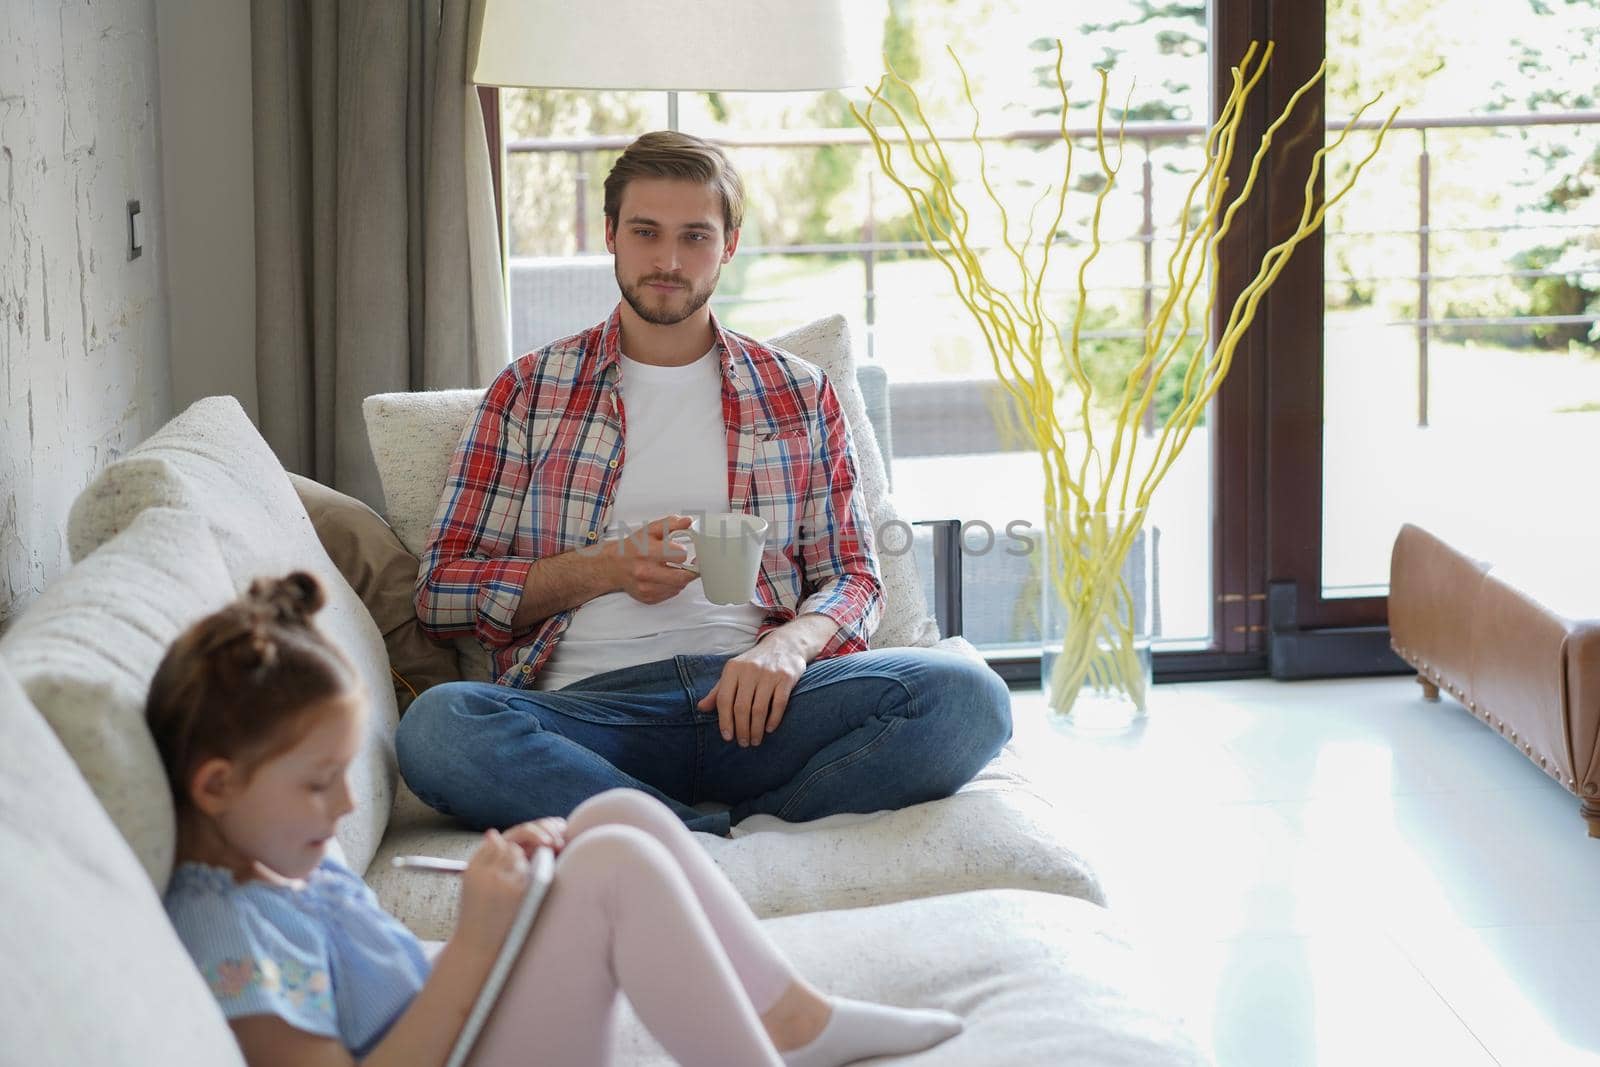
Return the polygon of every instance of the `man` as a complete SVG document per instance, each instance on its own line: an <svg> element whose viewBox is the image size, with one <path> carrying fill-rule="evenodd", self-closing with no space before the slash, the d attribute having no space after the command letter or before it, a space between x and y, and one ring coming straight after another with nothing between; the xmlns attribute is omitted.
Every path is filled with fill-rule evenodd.
<svg viewBox="0 0 1600 1067"><path fill-rule="evenodd" d="M833 386L815 366L719 326L707 303L738 244L744 202L741 182L719 148L685 134L658 131L638 138L620 157L605 182L605 234L624 299L606 322L515 360L490 386L456 452L419 575L415 601L423 627L436 637L473 633L493 654L496 682L454 682L427 690L409 707L396 736L401 773L421 800L474 826L499 826L568 812L585 798L618 785L643 789L667 803L691 828L727 835L731 824L759 812L798 822L839 812L889 809L948 795L969 780L1011 736L1008 691L993 670L959 655L928 649L867 650L882 594L852 446ZM754 599L732 607L709 603L672 533L691 527L693 513L756 513L770 523ZM696 810L710 800L732 811Z"/></svg>

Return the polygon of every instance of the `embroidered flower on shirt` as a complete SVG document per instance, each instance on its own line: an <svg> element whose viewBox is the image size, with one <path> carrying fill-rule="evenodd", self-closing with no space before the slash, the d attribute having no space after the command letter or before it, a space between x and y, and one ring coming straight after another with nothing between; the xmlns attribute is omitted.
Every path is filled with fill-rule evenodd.
<svg viewBox="0 0 1600 1067"><path fill-rule="evenodd" d="M226 959L205 970L205 976L210 987L219 1000L238 998L255 989L270 994L280 994L294 1006L318 1012L332 1012L330 977L325 970L311 968L297 961L290 960L282 964L270 959Z"/></svg>
<svg viewBox="0 0 1600 1067"><path fill-rule="evenodd" d="M312 969L296 961L287 961L281 966L280 977L281 992L296 1006L320 1007L322 1002L327 1000L330 985L327 972L320 969Z"/></svg>
<svg viewBox="0 0 1600 1067"><path fill-rule="evenodd" d="M206 976L213 991L217 997L225 999L237 997L250 988L256 979L256 969L254 961L242 960L224 960L217 964Z"/></svg>

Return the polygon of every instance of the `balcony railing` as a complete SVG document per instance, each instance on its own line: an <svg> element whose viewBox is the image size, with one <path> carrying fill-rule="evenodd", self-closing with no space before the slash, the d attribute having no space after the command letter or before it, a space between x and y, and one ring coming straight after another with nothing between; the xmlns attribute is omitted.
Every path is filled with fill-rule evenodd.
<svg viewBox="0 0 1600 1067"><path fill-rule="evenodd" d="M1329 283L1397 283L1414 286L1416 315L1393 320L1394 325L1415 331L1420 423L1427 424L1429 334L1441 326L1491 329L1559 322L1595 322L1594 316L1452 318L1435 315L1429 299L1443 283L1488 278L1534 278L1566 275L1561 270L1493 270L1493 264L1474 264L1473 273L1435 274L1429 261L1434 238L1537 228L1486 224L1465 228L1442 228L1432 223L1428 134L1448 129L1600 124L1600 110L1552 115L1506 115L1398 120L1395 128L1419 131L1413 192L1418 209L1414 225L1397 230L1330 233L1330 243L1399 238L1416 249L1414 263L1396 258L1368 277L1329 273ZM991 415L1004 399L998 383L940 380L894 381L890 375L888 409L893 412L892 435L879 430L887 467L914 485L928 473L900 462L970 464L1014 464L1015 441L1004 440ZM1138 210L1129 205L1125 232L1107 236L1107 243L1138 247L1140 254L1127 256L1127 285L1096 285L1097 290L1116 292L1141 308L1143 322L1120 329L1084 331L1090 337L1138 336L1153 314L1166 264L1155 262L1161 241L1154 223L1162 145L1200 141L1206 129L1195 123L1130 122L1124 136L1131 160L1141 164L1137 180ZM535 308L561 309L585 326L616 301L609 259L593 255L554 263L513 259L514 319L527 342L519 351L555 336L553 323L532 321ZM1035 579L1015 557L996 552L966 561L967 634L986 653L1003 656L1037 647L1036 623L1025 618L1037 597ZM838 243L740 247L740 257L848 256L860 263L862 308L869 356L878 317L880 260L926 253L922 243L881 240L876 195L883 179L867 167L867 198L857 240ZM510 141L509 153L569 157L573 181L570 251L597 252L600 210L592 195L603 153L620 153L632 136ZM871 144L864 129L791 131L713 138L730 149L778 149ZM1049 144L1060 137L1056 127L989 134L985 142ZM1190 647L1201 636L1174 611L1160 648ZM1207 592L1186 593L1183 561L1178 557L1164 591L1174 605L1206 598ZM1094 137L1093 128L1069 128L1069 135L1082 141ZM1204 536L1203 528L1176 539L1174 544ZM965 131L949 131L951 141L965 140ZM1391 156L1400 149L1393 139L1384 151Z"/></svg>
<svg viewBox="0 0 1600 1067"><path fill-rule="evenodd" d="M1438 283L1477 279L1563 277L1574 273L1569 269L1509 269L1485 273L1438 273L1432 270L1433 236L1533 231L1594 232L1593 223L1438 227L1432 223L1432 182L1428 135L1432 131L1600 124L1600 110L1396 119L1392 129L1418 131L1420 144L1415 167L1416 223L1411 229L1352 231L1326 234L1329 241L1352 241L1399 236L1411 238L1416 248L1415 270L1406 274L1340 275L1343 283L1408 281L1416 287L1416 315L1390 322L1416 330L1418 426L1429 423L1429 335L1437 327L1497 328L1596 323L1596 315L1523 315L1456 317L1433 315L1431 297ZM1120 238L1108 236L1106 244L1136 243L1141 246L1142 276L1137 285L1100 285L1098 290L1140 293L1141 329L1150 323L1156 301L1154 152L1158 145L1204 137L1207 127L1194 122L1129 122L1123 131L1124 142L1141 152L1141 223L1136 233ZM875 267L881 255L925 252L920 242L879 241L874 176L869 170L869 194L859 242L742 247L741 256L846 255L858 257L862 263L864 312L871 358L876 313ZM573 244L580 254L591 251L590 226L597 214L590 202L591 171L600 152L620 152L633 138L631 134L577 138L518 139L506 143L508 154L567 155L574 173L572 230ZM728 148L799 148L871 144L867 130L843 129L774 131L748 135L717 135L710 139ZM987 143L1050 143L1061 137L1056 127L991 132L981 137ZM1141 331L1131 329L1084 331L1084 337L1138 336ZM1093 139L1094 127L1068 127L1068 135L1076 141ZM948 144L967 140L968 131L952 129L939 134ZM1358 130L1376 130L1378 121L1365 120L1356 124ZM1583 269L1600 273L1600 261ZM1329 120L1329 129L1342 128L1343 123Z"/></svg>

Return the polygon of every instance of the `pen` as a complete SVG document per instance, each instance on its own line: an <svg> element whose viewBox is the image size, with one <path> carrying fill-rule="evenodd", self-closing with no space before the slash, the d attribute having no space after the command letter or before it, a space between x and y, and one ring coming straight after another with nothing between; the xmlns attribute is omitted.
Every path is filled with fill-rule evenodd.
<svg viewBox="0 0 1600 1067"><path fill-rule="evenodd" d="M454 873L460 873L466 869L467 861L420 855L404 855L394 857L391 862L395 868L415 868Z"/></svg>

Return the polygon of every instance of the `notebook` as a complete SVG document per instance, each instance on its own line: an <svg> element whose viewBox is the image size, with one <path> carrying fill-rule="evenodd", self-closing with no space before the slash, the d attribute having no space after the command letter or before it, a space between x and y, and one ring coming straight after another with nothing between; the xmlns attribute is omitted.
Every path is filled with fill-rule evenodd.
<svg viewBox="0 0 1600 1067"><path fill-rule="evenodd" d="M464 1067L524 946L553 878L554 855L550 848L540 847L533 854L528 888L498 953L445 1063L445 1067ZM425 857L398 857L394 862L398 865L422 867L447 871L464 869L465 864L459 861L435 860Z"/></svg>

